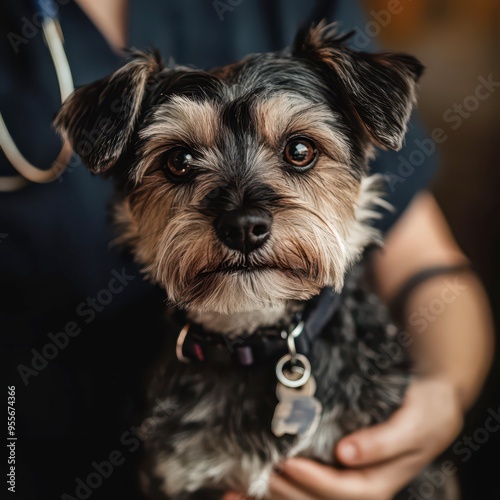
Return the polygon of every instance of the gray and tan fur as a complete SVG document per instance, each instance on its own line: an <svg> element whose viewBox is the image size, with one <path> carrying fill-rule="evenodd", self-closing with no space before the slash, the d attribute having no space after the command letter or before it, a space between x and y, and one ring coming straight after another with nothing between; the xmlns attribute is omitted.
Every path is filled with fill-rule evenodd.
<svg viewBox="0 0 500 500"><path fill-rule="evenodd" d="M333 446L344 434L385 419L400 405L409 373L405 355L376 370L370 370L384 343L393 341L397 332L377 298L365 290L359 269L345 282L346 274L359 260L365 247L381 238L369 224L380 201L380 183L367 172L375 145L395 149L401 147L422 66L412 56L388 53L373 54L353 52L331 27L321 24L298 35L292 48L279 53L252 55L232 65L207 71L181 67L164 68L157 56L140 53L113 76L77 90L66 102L54 122L92 171L115 177L121 197L115 208L121 241L129 245L148 278L165 289L170 308L184 310L189 318L209 331L233 335L250 334L261 325L274 325L328 286L342 293L342 306L314 346L313 369L324 410L319 431L303 439L287 435L277 439L271 432L270 423L276 402L274 365L244 370L201 363L182 364L175 356L175 335L171 334L150 388L151 401L162 398L174 403L175 411L144 442L146 457L144 473L151 498L209 498L231 488L262 498L270 472L284 457L300 455L331 463ZM250 213L264 222L242 243L226 228L221 232L221 218L230 213ZM291 148L294 163L305 146L313 160L299 169L284 152Z"/></svg>

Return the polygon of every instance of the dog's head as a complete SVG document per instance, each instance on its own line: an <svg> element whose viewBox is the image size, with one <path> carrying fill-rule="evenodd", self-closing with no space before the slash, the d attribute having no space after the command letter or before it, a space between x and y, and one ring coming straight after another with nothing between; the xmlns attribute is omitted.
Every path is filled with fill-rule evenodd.
<svg viewBox="0 0 500 500"><path fill-rule="evenodd" d="M186 309L232 312L257 309L291 299L308 299L326 286L341 288L346 270L376 234L367 224L376 195L367 173L367 164L374 145L392 149L401 147L422 67L412 56L389 53L359 53L349 49L330 27L321 24L297 36L293 49L280 53L252 55L234 64L206 72L183 67L164 68L157 56L141 54L109 77L75 91L64 104L56 119L55 126L66 137L91 171L112 175L117 179L124 195L115 212L122 229L122 240L128 243L150 279L165 288L170 302Z"/></svg>

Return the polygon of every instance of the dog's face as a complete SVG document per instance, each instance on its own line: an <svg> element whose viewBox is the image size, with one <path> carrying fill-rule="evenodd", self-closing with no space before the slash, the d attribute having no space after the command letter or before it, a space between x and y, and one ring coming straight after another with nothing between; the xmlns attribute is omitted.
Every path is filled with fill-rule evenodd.
<svg viewBox="0 0 500 500"><path fill-rule="evenodd" d="M368 159L375 144L394 149L400 148L415 96L415 86L422 69L417 60L407 55L355 53L322 24L299 36L290 52L250 56L239 63L207 72L178 67L164 69L156 57L142 54L106 79L78 90L67 100L56 118L56 128L64 134L92 172L115 175L124 194L115 211L122 230L122 240L128 243L150 279L165 288L170 302L184 308L199 311L233 312L263 308L290 299L308 299L326 286L341 287L346 269L375 236L367 223L375 197L372 180L366 177Z"/></svg>

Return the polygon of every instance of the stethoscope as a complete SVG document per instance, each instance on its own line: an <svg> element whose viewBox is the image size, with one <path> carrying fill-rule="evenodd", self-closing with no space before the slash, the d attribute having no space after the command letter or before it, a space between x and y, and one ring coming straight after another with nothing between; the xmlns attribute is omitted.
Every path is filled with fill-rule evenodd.
<svg viewBox="0 0 500 500"><path fill-rule="evenodd" d="M65 170L71 158L73 151L69 143L65 140L57 157L50 168L46 170L39 169L30 163L19 150L11 136L0 112L0 146L8 160L20 175L0 177L0 192L14 191L26 186L29 182L40 183L49 183L58 178ZM43 34L55 68L62 103L71 94L74 89L72 74L64 48L64 41L60 25L57 16L58 7L54 4L53 0L34 0L36 11L41 13Z"/></svg>
<svg viewBox="0 0 500 500"><path fill-rule="evenodd" d="M0 192L14 191L26 186L29 182L40 183L49 183L58 178L65 170L73 153L70 144L65 140L58 155L50 169L46 170L39 169L30 163L20 152L10 134L3 118L0 112L0 146L8 160L20 175L0 177ZM35 5L35 11L42 15L42 28L45 41L49 49L56 73L62 102L73 92L74 88L71 70L65 52L62 31L57 16L58 9L53 0L33 0ZM328 16L323 12L337 3L332 0L318 0L317 8L314 16L319 19Z"/></svg>

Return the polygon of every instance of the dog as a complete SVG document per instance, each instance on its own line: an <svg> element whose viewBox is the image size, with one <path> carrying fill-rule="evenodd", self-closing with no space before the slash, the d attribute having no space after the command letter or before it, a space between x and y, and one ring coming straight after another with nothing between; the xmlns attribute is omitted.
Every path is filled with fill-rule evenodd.
<svg viewBox="0 0 500 500"><path fill-rule="evenodd" d="M365 249L381 242L381 235L369 224L385 208L380 178L369 175L368 165L376 146L397 151L402 145L423 65L409 54L357 52L335 28L322 22L298 33L292 47L278 53L255 54L228 66L205 71L179 66L165 67L158 54L135 52L131 61L105 79L78 89L66 100L55 120L55 127L71 144L91 172L115 178L120 197L113 210L120 232L119 241L129 246L148 279L165 290L169 308L166 344L148 390L151 416L157 415L152 431L143 434L145 459L141 477L150 498L218 498L230 488L260 499L266 495L269 477L282 460L296 455L332 464L335 443L346 434L387 419L401 404L412 369L404 350L383 364L376 361L388 344L397 342L400 332L369 286L362 259Z"/></svg>

